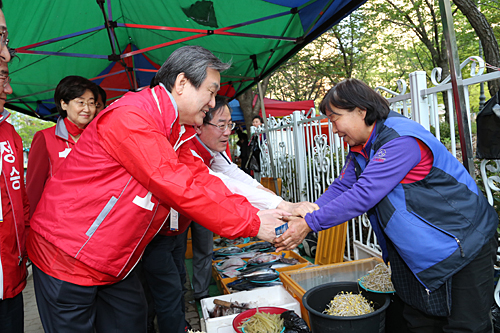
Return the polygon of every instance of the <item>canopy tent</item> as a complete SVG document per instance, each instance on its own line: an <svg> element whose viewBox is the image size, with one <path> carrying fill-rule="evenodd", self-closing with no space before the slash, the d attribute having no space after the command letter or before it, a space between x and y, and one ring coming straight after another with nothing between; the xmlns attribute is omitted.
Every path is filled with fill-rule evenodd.
<svg viewBox="0 0 500 333"><path fill-rule="evenodd" d="M81 75L102 84L109 95L116 97L128 90L138 90L149 84L149 79L173 50L184 45L200 45L210 50L223 61L232 63L232 68L221 75L221 94L234 98L268 75L306 45L361 5L367 0L260 0L234 1L229 0L209 1L179 0L167 1L153 0L140 2L133 0L86 0L78 1L56 0L19 0L6 2L3 9L8 21L10 45L18 50L19 59L11 62L10 69L14 94L9 96L6 106L14 110L48 119L53 111L47 103L53 96L53 92L58 82L67 75Z"/></svg>
<svg viewBox="0 0 500 333"><path fill-rule="evenodd" d="M111 102L120 97L125 93L130 90L130 82L126 71L120 63L113 62L96 77L92 81L99 85L106 91L107 102L108 106ZM131 68L135 65L134 72L134 82L137 87L147 86L155 75L160 66L151 61L145 54L137 54L124 60L127 66ZM36 111L39 115L43 115L44 119L49 120L56 121L58 116L53 97L46 100L37 101L37 107ZM133 50L137 50L136 46L130 45L123 52L129 52Z"/></svg>
<svg viewBox="0 0 500 333"><path fill-rule="evenodd" d="M307 112L312 108L314 108L314 100L302 101L296 101L292 102L282 101L266 98L264 98L265 109L267 116L281 117L286 116L291 114L297 110L301 111L303 110ZM234 100L228 103L232 110L231 115L233 122L244 122L243 112L238 101ZM255 97L253 102L254 106L257 101L258 96ZM262 111L260 111L258 115L262 116Z"/></svg>
<svg viewBox="0 0 500 333"><path fill-rule="evenodd" d="M266 98L264 98L264 103L265 111L267 116L282 117L288 115L297 110L302 111L303 109L307 113L310 109L315 107L313 100L301 101L296 101L292 102L282 101ZM255 96L253 103L254 106L257 101L258 96ZM260 110L259 115L262 116L262 110Z"/></svg>

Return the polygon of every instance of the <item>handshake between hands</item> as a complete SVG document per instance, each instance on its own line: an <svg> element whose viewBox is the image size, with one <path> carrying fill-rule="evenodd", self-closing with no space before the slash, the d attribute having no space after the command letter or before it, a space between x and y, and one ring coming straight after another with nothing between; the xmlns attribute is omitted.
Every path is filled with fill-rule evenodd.
<svg viewBox="0 0 500 333"><path fill-rule="evenodd" d="M304 216L309 213L320 208L315 204L307 201L297 203L293 203L282 201L277 207L276 209L263 210L258 213L261 223L257 237L260 239L268 241L274 244L277 249L276 251L291 250L297 247L311 230L305 221ZM288 229L281 235L277 238L275 229L288 221Z"/></svg>

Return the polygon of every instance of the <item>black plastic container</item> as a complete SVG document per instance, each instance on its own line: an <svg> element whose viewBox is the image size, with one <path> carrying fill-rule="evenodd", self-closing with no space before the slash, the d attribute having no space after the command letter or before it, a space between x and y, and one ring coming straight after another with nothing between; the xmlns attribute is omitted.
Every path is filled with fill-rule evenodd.
<svg viewBox="0 0 500 333"><path fill-rule="evenodd" d="M365 315L349 317L333 316L322 313L333 298L340 292L346 292L359 293L359 286L357 282L332 282L315 287L306 292L302 300L304 307L308 310L309 314L310 327L313 333L318 333L339 332L346 333L350 332L369 333L385 333L385 320L386 310L390 303L390 298L387 294L366 293L362 293L365 298L374 305L375 311Z"/></svg>

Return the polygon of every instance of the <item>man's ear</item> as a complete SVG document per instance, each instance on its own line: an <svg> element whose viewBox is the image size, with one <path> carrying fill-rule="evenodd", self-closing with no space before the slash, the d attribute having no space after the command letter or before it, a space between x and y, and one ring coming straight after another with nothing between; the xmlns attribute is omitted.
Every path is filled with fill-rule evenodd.
<svg viewBox="0 0 500 333"><path fill-rule="evenodd" d="M197 134L200 135L201 133L201 127L204 125L199 126L195 125L194 128Z"/></svg>
<svg viewBox="0 0 500 333"><path fill-rule="evenodd" d="M176 79L174 84L174 88L177 94L180 95L182 94L184 90L187 83L188 83L188 79L186 77L184 72L180 73L179 73Z"/></svg>

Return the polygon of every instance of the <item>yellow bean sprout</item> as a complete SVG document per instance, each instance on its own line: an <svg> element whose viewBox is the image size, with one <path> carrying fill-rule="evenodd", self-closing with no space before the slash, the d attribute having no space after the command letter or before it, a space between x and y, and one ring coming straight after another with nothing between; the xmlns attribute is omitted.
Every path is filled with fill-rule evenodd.
<svg viewBox="0 0 500 333"><path fill-rule="evenodd" d="M383 263L378 263L373 269L368 272L369 274L363 277L363 281L362 282L365 288L376 291L385 292L394 292L395 290L391 280L391 272L390 268Z"/></svg>
<svg viewBox="0 0 500 333"><path fill-rule="evenodd" d="M372 304L366 298L360 294L354 294L351 292L348 293L342 292L335 296L333 300L327 305L327 308L322 312L334 316L358 316L370 313L374 311Z"/></svg>
<svg viewBox="0 0 500 333"><path fill-rule="evenodd" d="M280 333L283 328L283 319L281 319L279 314L271 314L263 312L259 312L257 308L257 312L239 327L241 329L243 328L246 333Z"/></svg>

